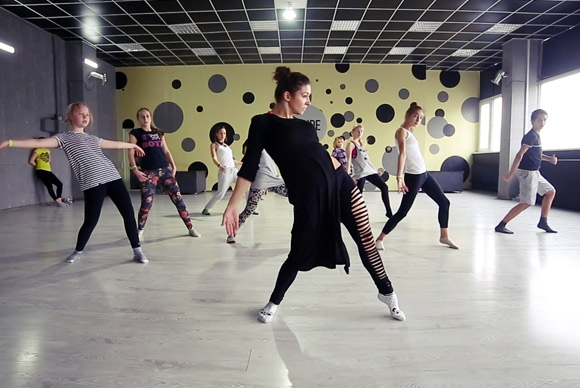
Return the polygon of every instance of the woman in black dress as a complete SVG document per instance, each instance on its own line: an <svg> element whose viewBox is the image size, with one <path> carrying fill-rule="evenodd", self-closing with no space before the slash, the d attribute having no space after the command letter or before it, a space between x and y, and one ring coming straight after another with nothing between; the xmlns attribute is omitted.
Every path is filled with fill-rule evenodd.
<svg viewBox="0 0 580 388"><path fill-rule="evenodd" d="M294 206L294 221L291 240L291 249L279 272L275 287L268 303L260 310L258 319L265 323L271 321L286 292L296 278L298 271L307 271L318 266L336 268L337 264L344 265L347 273L349 268L349 257L342 240L340 222L345 225L358 247L362 262L378 288L378 299L388 305L392 317L404 321L405 315L399 308L397 298L374 243L365 202L354 182L337 160L331 157L318 141L315 127L310 122L293 117L304 113L310 103L311 89L309 78L300 72L291 72L289 67L277 67L274 78L277 84L275 92L276 103L271 112L252 117L246 152L238 177L238 182L223 215L223 222L229 235L235 235L238 228L238 204L248 190L256 175L262 150L266 150L276 163L287 186L289 202Z"/></svg>

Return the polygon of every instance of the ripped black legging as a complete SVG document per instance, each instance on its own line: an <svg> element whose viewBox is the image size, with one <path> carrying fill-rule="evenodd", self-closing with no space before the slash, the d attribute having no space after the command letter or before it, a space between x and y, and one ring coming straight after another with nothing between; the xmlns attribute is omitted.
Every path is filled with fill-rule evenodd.
<svg viewBox="0 0 580 388"><path fill-rule="evenodd" d="M368 213L366 205L360 191L345 170L341 168L337 173L340 184L340 202L341 220L357 245L362 263L367 270L381 294L389 294L393 292L393 287L388 277L378 250L376 248L370 225ZM286 260L281 267L278 276L275 287L270 298L270 302L280 304L285 294L297 276L298 271L289 260Z"/></svg>
<svg viewBox="0 0 580 388"><path fill-rule="evenodd" d="M373 174L362 178L357 181L357 186L362 194L365 182L368 181L375 186L381 191L381 198L386 210L386 215L391 218L392 212L390 205L388 190L386 184L378 174Z"/></svg>
<svg viewBox="0 0 580 388"><path fill-rule="evenodd" d="M450 202L444 194L442 189L438 183L432 176L426 172L421 174L410 174L406 173L404 176L405 183L408 188L408 192L404 194L399 208L395 214L387 221L382 231L385 235L394 229L401 220L405 217L412 206L420 188L439 205L438 219L440 228L448 228L448 223Z"/></svg>

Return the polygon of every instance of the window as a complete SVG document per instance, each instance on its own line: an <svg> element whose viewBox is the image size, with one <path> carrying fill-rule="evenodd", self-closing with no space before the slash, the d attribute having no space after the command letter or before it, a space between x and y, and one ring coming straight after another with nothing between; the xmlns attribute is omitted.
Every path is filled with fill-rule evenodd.
<svg viewBox="0 0 580 388"><path fill-rule="evenodd" d="M502 109L502 96L498 96L480 101L480 118L479 141L478 152L499 152L500 148Z"/></svg>
<svg viewBox="0 0 580 388"><path fill-rule="evenodd" d="M575 149L580 148L580 126L575 116L575 106L580 100L580 72L575 72L540 82L540 90L539 107L547 111L548 115L548 119L545 126L541 132L542 148L546 150L563 149ZM526 123L531 126L529 116Z"/></svg>

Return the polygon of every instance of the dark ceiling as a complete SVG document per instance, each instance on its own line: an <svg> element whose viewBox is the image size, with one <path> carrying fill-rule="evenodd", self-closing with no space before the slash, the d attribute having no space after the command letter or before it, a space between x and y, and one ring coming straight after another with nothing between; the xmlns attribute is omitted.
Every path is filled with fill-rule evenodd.
<svg viewBox="0 0 580 388"><path fill-rule="evenodd" d="M35 0L0 0L0 7L66 40L82 40L96 48L98 58L118 67L133 66L235 64L286 63L344 63L421 64L432 70L483 70L501 61L502 44L513 38L546 40L580 25L580 1L521 0L224 0L118 0L114 1L92 0L67 1ZM296 20L284 21L283 13L289 4L295 8ZM171 26L191 23L188 33L175 33ZM429 32L413 31L415 22L425 22ZM498 26L516 28L508 33L494 32ZM408 50L413 52L400 54L396 50ZM350 26L339 26L345 21L349 21Z"/></svg>

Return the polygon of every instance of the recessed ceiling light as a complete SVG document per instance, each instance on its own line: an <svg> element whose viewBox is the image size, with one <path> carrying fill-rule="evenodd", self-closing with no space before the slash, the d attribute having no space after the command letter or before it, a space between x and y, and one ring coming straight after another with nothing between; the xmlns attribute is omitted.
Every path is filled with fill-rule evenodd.
<svg viewBox="0 0 580 388"><path fill-rule="evenodd" d="M213 56L217 55L216 51L212 48L193 48L192 51L195 54L199 56Z"/></svg>
<svg viewBox="0 0 580 388"><path fill-rule="evenodd" d="M491 34L508 34L516 30L522 26L521 24L504 24L498 23L493 26L487 30L482 33Z"/></svg>
<svg viewBox="0 0 580 388"><path fill-rule="evenodd" d="M388 55L408 55L412 53L414 51L415 47L394 47L389 51Z"/></svg>
<svg viewBox="0 0 580 388"><path fill-rule="evenodd" d="M360 24L360 20L335 20L332 22L331 29L333 31L356 31L358 28Z"/></svg>
<svg viewBox="0 0 580 388"><path fill-rule="evenodd" d="M265 20L263 21L250 21L250 25L252 30L255 31L277 31L278 29L278 22L274 20Z"/></svg>
<svg viewBox="0 0 580 388"><path fill-rule="evenodd" d="M281 52L280 47L258 47L259 53L262 54L280 54Z"/></svg>
<svg viewBox="0 0 580 388"><path fill-rule="evenodd" d="M174 33L179 34L200 34L201 32L197 25L194 23L186 23L182 24L176 24L168 25L168 26Z"/></svg>
<svg viewBox="0 0 580 388"><path fill-rule="evenodd" d="M118 47L124 51L129 52L134 52L147 51L141 44L137 43L124 43L122 44L116 44Z"/></svg>
<svg viewBox="0 0 580 388"><path fill-rule="evenodd" d="M15 51L14 47L11 46L7 44L0 42L0 49L9 53L13 54Z"/></svg>
<svg viewBox="0 0 580 388"><path fill-rule="evenodd" d="M289 20L294 20L296 17L296 13L292 7L290 5L283 13L282 15L284 19Z"/></svg>
<svg viewBox="0 0 580 388"><path fill-rule="evenodd" d="M85 64L95 69L99 68L98 67L98 63L90 59L86 58L84 58L84 64Z"/></svg>
<svg viewBox="0 0 580 388"><path fill-rule="evenodd" d="M348 48L349 47L343 46L326 46L324 50L324 54L345 54Z"/></svg>
<svg viewBox="0 0 580 388"><path fill-rule="evenodd" d="M433 22L421 21L417 21L412 25L408 31L411 32L433 32L437 30L443 23L441 22Z"/></svg>
<svg viewBox="0 0 580 388"><path fill-rule="evenodd" d="M458 57L470 57L478 53L481 50L473 49L458 49L453 53L449 56Z"/></svg>

